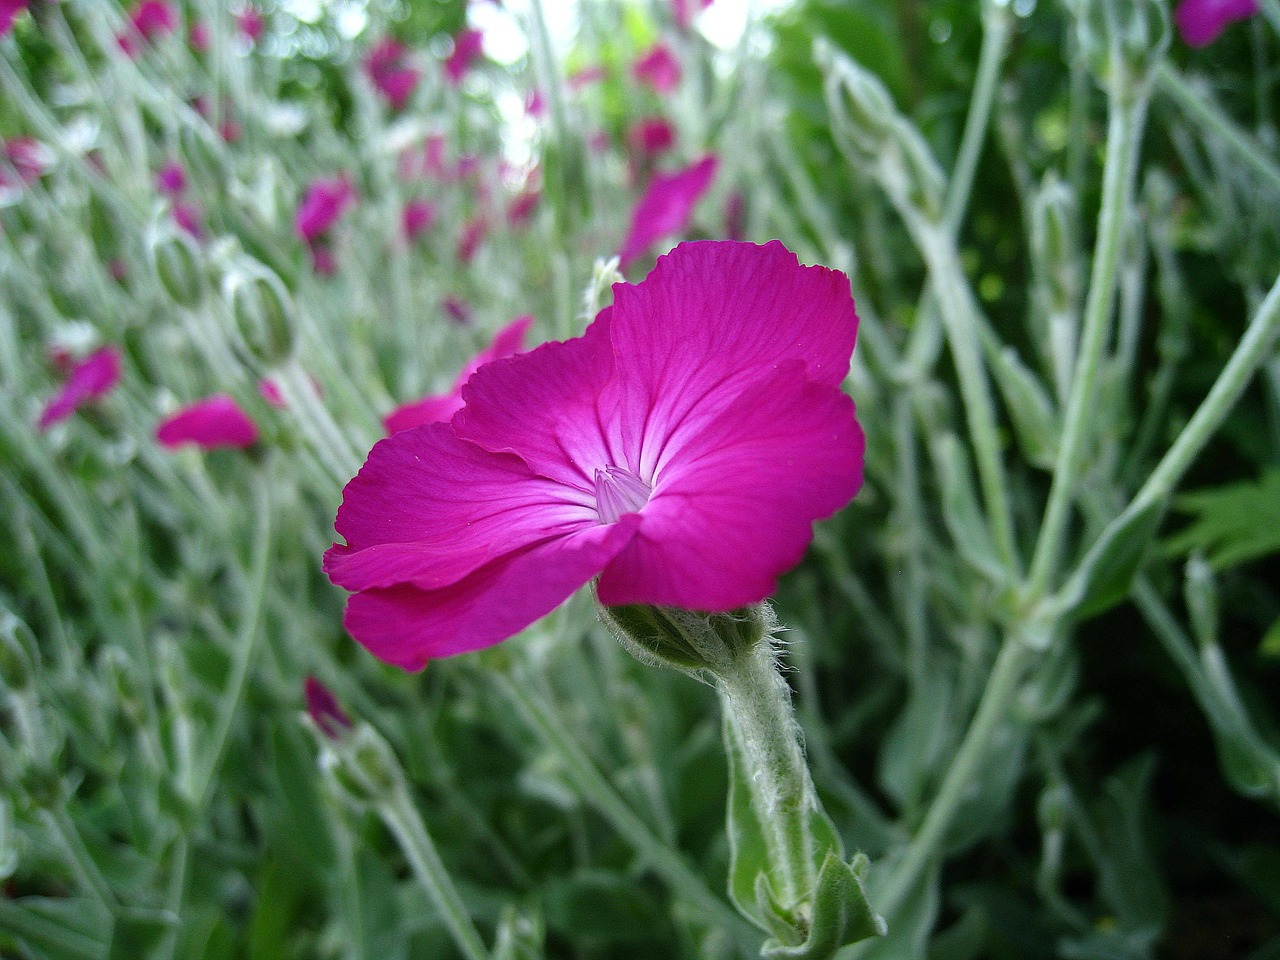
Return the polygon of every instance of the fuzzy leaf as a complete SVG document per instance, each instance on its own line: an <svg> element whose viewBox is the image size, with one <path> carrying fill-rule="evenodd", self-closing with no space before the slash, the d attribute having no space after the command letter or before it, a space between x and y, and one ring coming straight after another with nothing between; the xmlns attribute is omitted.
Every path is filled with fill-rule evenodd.
<svg viewBox="0 0 1280 960"><path fill-rule="evenodd" d="M1190 525L1168 541L1168 553L1179 555L1196 550L1204 551L1211 566L1219 571L1280 551L1280 470L1267 471L1257 482L1244 482L1196 491L1177 497L1174 508L1195 518Z"/></svg>

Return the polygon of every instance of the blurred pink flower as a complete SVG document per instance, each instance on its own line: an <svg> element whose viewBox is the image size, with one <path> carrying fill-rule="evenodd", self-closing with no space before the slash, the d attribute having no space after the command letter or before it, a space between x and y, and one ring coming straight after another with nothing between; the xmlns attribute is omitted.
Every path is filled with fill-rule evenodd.
<svg viewBox="0 0 1280 960"><path fill-rule="evenodd" d="M320 241L311 245L309 249L313 272L320 276L330 276L337 272L337 261L331 249L325 244Z"/></svg>
<svg viewBox="0 0 1280 960"><path fill-rule="evenodd" d="M758 602L774 592L779 576L800 561L813 535L812 524L844 507L861 486L864 440L851 398L843 391L858 324L847 276L822 267L804 267L777 241L764 246L719 241L683 244L661 259L643 283L615 284L613 301L579 337L481 366L462 388L463 407L451 419L396 433L375 445L357 476L346 485L334 528L345 541L325 552L324 570L333 582L352 592L343 622L352 636L380 660L419 670L429 660L495 645L544 615L593 578L603 605L649 604L720 613Z"/></svg>
<svg viewBox="0 0 1280 960"><path fill-rule="evenodd" d="M44 172L47 166L47 157L43 144L31 137L21 136L8 139L3 144L3 159L17 175L21 183L28 184L38 179ZM0 164L0 187L9 183L2 164Z"/></svg>
<svg viewBox="0 0 1280 960"><path fill-rule="evenodd" d="M211 40L210 32L207 24L201 20L195 20L190 25L188 33L188 41L191 48L194 52L203 54L209 51Z"/></svg>
<svg viewBox="0 0 1280 960"><path fill-rule="evenodd" d="M460 85L471 64L483 54L483 34L479 30L467 28L462 30L453 38L454 48L444 65L446 75L450 83L455 86Z"/></svg>
<svg viewBox="0 0 1280 960"><path fill-rule="evenodd" d="M447 421L463 406L462 387L483 364L518 353L523 347L526 334L533 322L533 316L525 315L517 318L497 333L489 347L477 354L459 374L449 392L430 396L400 406L385 417L383 421L388 435L427 423Z"/></svg>
<svg viewBox="0 0 1280 960"><path fill-rule="evenodd" d="M628 140L633 150L646 155L652 155L666 151L675 144L675 131L671 124L662 116L649 116L636 121L628 131Z"/></svg>
<svg viewBox="0 0 1280 960"><path fill-rule="evenodd" d="M411 242L433 226L438 216L438 211L435 205L428 200L419 198L408 201L403 208L402 217L402 227L405 238Z"/></svg>
<svg viewBox="0 0 1280 960"><path fill-rule="evenodd" d="M628 232L619 252L620 265L623 269L658 240L684 231L695 205L710 186L718 166L717 157L709 154L688 168L669 174L655 174L633 211Z"/></svg>
<svg viewBox="0 0 1280 960"><path fill-rule="evenodd" d="M157 187L162 194L172 197L180 195L185 191L186 185L185 173L181 165L175 161L169 161L157 173Z"/></svg>
<svg viewBox="0 0 1280 960"><path fill-rule="evenodd" d="M434 177L443 178L447 176L447 144L444 136L438 133L428 134L425 139L423 149L424 172Z"/></svg>
<svg viewBox="0 0 1280 960"><path fill-rule="evenodd" d="M245 8L236 14L236 20L239 31L250 43L256 44L264 34L266 24L265 19L259 10L251 6Z"/></svg>
<svg viewBox="0 0 1280 960"><path fill-rule="evenodd" d="M600 65L591 65L576 70L569 74L566 81L569 90L575 91L604 79L606 75L604 67Z"/></svg>
<svg viewBox="0 0 1280 960"><path fill-rule="evenodd" d="M540 201L541 196L540 191L535 188L527 188L514 196L508 205L506 214L508 224L514 227L523 226L529 222Z"/></svg>
<svg viewBox="0 0 1280 960"><path fill-rule="evenodd" d="M133 29L149 42L177 30L178 22L177 8L167 0L140 0L130 12L129 17Z"/></svg>
<svg viewBox="0 0 1280 960"><path fill-rule="evenodd" d="M28 0L0 0L0 37L6 35L11 29L17 14L26 9L28 5Z"/></svg>
<svg viewBox="0 0 1280 960"><path fill-rule="evenodd" d="M252 420L228 394L217 394L180 409L157 426L155 436L161 446L172 449L185 445L196 445L203 449L230 448L246 448L254 444L259 436L257 427Z"/></svg>
<svg viewBox="0 0 1280 960"><path fill-rule="evenodd" d="M242 129L239 123L231 117L225 117L222 122L219 129L219 134L224 141L230 144L234 144L240 140L242 133Z"/></svg>
<svg viewBox="0 0 1280 960"><path fill-rule="evenodd" d="M543 117L546 112L546 102L541 90L534 88L527 94L525 102L525 109L527 114L535 119Z"/></svg>
<svg viewBox="0 0 1280 960"><path fill-rule="evenodd" d="M181 201L174 201L172 208L172 212L174 219L178 226L194 238L198 240L203 238L203 228L199 210L192 204Z"/></svg>
<svg viewBox="0 0 1280 960"><path fill-rule="evenodd" d="M268 378L263 378L258 381L257 386L260 395L270 406L280 409L286 408L287 404L275 380Z"/></svg>
<svg viewBox="0 0 1280 960"><path fill-rule="evenodd" d="M353 725L349 717L342 708L334 694L314 676L307 676L304 682L304 697L310 719L321 732L330 740L335 741L341 738Z"/></svg>
<svg viewBox="0 0 1280 960"><path fill-rule="evenodd" d="M352 183L346 176L316 178L310 183L295 216L295 232L309 244L330 230L354 201L356 196Z"/></svg>
<svg viewBox="0 0 1280 960"><path fill-rule="evenodd" d="M1256 0L1181 0L1174 13L1174 20L1184 42L1192 48L1202 48L1214 42L1231 23L1253 16L1260 9Z"/></svg>
<svg viewBox="0 0 1280 960"><path fill-rule="evenodd" d="M683 30L688 29L697 13L711 6L713 0L671 0L671 8L674 19L678 27Z"/></svg>
<svg viewBox="0 0 1280 960"><path fill-rule="evenodd" d="M632 73L637 80L649 86L660 94L668 94L674 91L679 84L682 74L681 67L673 52L665 43L660 42L656 44L633 64Z"/></svg>
<svg viewBox="0 0 1280 960"><path fill-rule="evenodd" d="M96 351L83 360L71 366L66 380L61 389L45 406L38 421L38 427L42 432L52 425L70 417L79 407L108 393L119 383L122 371L122 353L116 346L107 346Z"/></svg>
<svg viewBox="0 0 1280 960"><path fill-rule="evenodd" d="M404 64L409 50L394 39L388 38L373 46L364 60L364 69L371 82L394 109L399 110L403 108L419 82L420 74L418 70Z"/></svg>
<svg viewBox="0 0 1280 960"><path fill-rule="evenodd" d="M479 247L487 235L488 225L485 219L481 216L475 216L468 220L464 225L458 241L456 253L458 260L463 263L469 263L473 258Z"/></svg>

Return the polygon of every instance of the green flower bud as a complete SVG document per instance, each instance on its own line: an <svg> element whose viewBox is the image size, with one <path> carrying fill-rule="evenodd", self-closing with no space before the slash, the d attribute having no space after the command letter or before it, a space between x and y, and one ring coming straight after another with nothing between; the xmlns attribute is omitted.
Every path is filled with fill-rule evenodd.
<svg viewBox="0 0 1280 960"><path fill-rule="evenodd" d="M292 298L276 273L253 261L241 260L224 275L222 283L223 298L228 305L241 346L252 360L271 366L279 365L292 356L296 343L296 308Z"/></svg>
<svg viewBox="0 0 1280 960"><path fill-rule="evenodd" d="M1078 215L1077 201L1073 190L1052 172L1045 180L1032 202L1031 244L1048 311L1059 313L1074 310L1080 298L1082 281L1079 243L1076 226Z"/></svg>
<svg viewBox="0 0 1280 960"><path fill-rule="evenodd" d="M1109 89L1118 84L1117 92L1131 96L1135 85L1149 83L1171 40L1169 15L1163 0L1075 0L1071 3L1077 18L1077 34L1081 53L1100 84Z"/></svg>
<svg viewBox="0 0 1280 960"><path fill-rule="evenodd" d="M841 146L864 156L874 156L888 137L898 114L891 95L880 79L850 59L823 37L814 41L814 57L824 76L824 89L833 133Z"/></svg>
<svg viewBox="0 0 1280 960"><path fill-rule="evenodd" d="M622 646L640 661L648 664L666 666L694 675L704 670L719 675L773 631L777 621L767 604L758 604L727 613L709 614L668 607L637 605L599 607L602 620Z"/></svg>
<svg viewBox="0 0 1280 960"><path fill-rule="evenodd" d="M321 748L319 762L323 777L334 795L357 810L386 801L405 785L401 767L390 746L368 723L358 722L335 739L329 732L312 722L311 727Z"/></svg>
<svg viewBox="0 0 1280 960"><path fill-rule="evenodd" d="M152 231L147 245L150 259L157 278L167 294L175 303L190 308L197 306L203 298L205 291L202 257L197 244L182 231L163 227L158 227Z"/></svg>
<svg viewBox="0 0 1280 960"><path fill-rule="evenodd" d="M29 627L11 611L0 612L0 688L11 693L30 690L33 685L38 655L35 639Z"/></svg>

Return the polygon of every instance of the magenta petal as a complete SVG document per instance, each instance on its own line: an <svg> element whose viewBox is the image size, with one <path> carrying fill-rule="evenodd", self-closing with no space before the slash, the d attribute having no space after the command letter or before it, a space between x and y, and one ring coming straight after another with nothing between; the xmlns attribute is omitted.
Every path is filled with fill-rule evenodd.
<svg viewBox="0 0 1280 960"><path fill-rule="evenodd" d="M636 538L606 567L598 586L601 602L610 605L640 603L667 605L706 611L725 611L764 599L775 590L777 577L800 561L812 536L812 523L841 509L861 487L864 440L851 400L836 388L804 381L801 362L792 360L777 367L713 411L700 407L686 417L671 436Z"/></svg>
<svg viewBox="0 0 1280 960"><path fill-rule="evenodd" d="M346 485L334 528L348 543L332 547L325 555L324 569L332 581L350 590L364 590L408 583L422 590L434 590L456 582L503 555L599 522L588 497L533 474L517 456L491 454L455 436L447 424L436 423L398 433L376 444L358 475Z"/></svg>
<svg viewBox="0 0 1280 960"><path fill-rule="evenodd" d="M485 365L466 382L461 393L467 405L455 415L452 426L457 435L495 453L515 453L536 473L582 491L593 499L593 470L601 466L624 463L621 450L613 447L606 425L614 419L609 409L611 391L607 390L614 370L614 352L609 336L609 316L605 310L580 338L545 344L527 353Z"/></svg>
<svg viewBox="0 0 1280 960"><path fill-rule="evenodd" d="M189 444L205 449L228 448L247 448L258 440L258 431L254 422L229 395L219 394L197 402L181 409L158 425L155 436L161 446L170 449Z"/></svg>
<svg viewBox="0 0 1280 960"><path fill-rule="evenodd" d="M619 252L620 265L624 268L658 240L684 231L695 205L709 187L716 173L718 159L713 155L708 155L688 168L671 174L656 174L634 209L627 235Z"/></svg>
<svg viewBox="0 0 1280 960"><path fill-rule="evenodd" d="M1230 23L1245 19L1257 13L1260 8L1255 0L1182 0L1174 12L1174 21L1185 43L1194 48L1202 48L1214 42Z"/></svg>
<svg viewBox="0 0 1280 960"><path fill-rule="evenodd" d="M354 186L345 176L326 178L318 178L310 183L295 217L295 231L304 240L310 243L329 230L355 200Z"/></svg>
<svg viewBox="0 0 1280 960"><path fill-rule="evenodd" d="M28 0L0 0L0 37L8 33L17 14L27 8Z"/></svg>
<svg viewBox="0 0 1280 960"><path fill-rule="evenodd" d="M100 349L73 367L60 391L46 405L38 421L38 428L43 431L53 424L69 417L79 407L110 392L120 380L122 368L122 356L118 347L108 346Z"/></svg>
<svg viewBox="0 0 1280 960"><path fill-rule="evenodd" d="M444 589L425 591L406 585L358 593L350 598L343 623L352 636L382 660L412 670L420 669L431 659L463 653L495 645L550 612L600 571L634 537L640 518L631 514L610 525L592 525L572 534L549 539L503 557Z"/></svg>
<svg viewBox="0 0 1280 960"><path fill-rule="evenodd" d="M664 43L656 44L633 64L632 72L636 79L662 94L668 94L674 91L680 82L682 71L679 61L669 47Z"/></svg>

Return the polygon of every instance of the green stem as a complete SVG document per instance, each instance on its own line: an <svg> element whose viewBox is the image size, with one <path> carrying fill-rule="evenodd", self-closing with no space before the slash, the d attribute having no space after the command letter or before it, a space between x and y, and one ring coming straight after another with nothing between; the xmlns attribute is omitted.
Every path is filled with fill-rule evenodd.
<svg viewBox="0 0 1280 960"><path fill-rule="evenodd" d="M427 890L459 949L470 960L490 960L490 955L470 917L469 913L440 858L406 787L400 782L377 805L379 814L393 833L419 881Z"/></svg>
<svg viewBox="0 0 1280 960"><path fill-rule="evenodd" d="M1083 323L1083 330L1049 497L1029 572L1028 593L1032 598L1045 593L1055 571L1081 467L1082 454L1096 411L1098 378L1113 311L1126 223L1132 200L1138 151L1147 101L1147 91L1117 79L1112 89L1103 189L1095 253Z"/></svg>
<svg viewBox="0 0 1280 960"><path fill-rule="evenodd" d="M759 947L759 935L733 910L709 890L704 881L695 874L678 854L665 845L631 809L598 769L560 718L548 704L531 693L527 685L497 673L497 688L549 749L565 764L583 796L686 902L697 906L705 915L730 933L743 949L754 953Z"/></svg>
<svg viewBox="0 0 1280 960"><path fill-rule="evenodd" d="M974 717L946 773L921 827L875 900L878 910L892 922L894 914L914 888L936 857L966 792L970 789L981 764L986 758L999 724L1007 715L1033 649L1015 635L1007 637L993 667Z"/></svg>
<svg viewBox="0 0 1280 960"><path fill-rule="evenodd" d="M1280 191L1280 166L1275 161L1272 154L1260 146L1249 134L1242 130L1201 92L1166 62L1157 71L1156 80L1161 90L1172 98L1204 131L1222 140L1239 160L1250 168L1275 190Z"/></svg>

